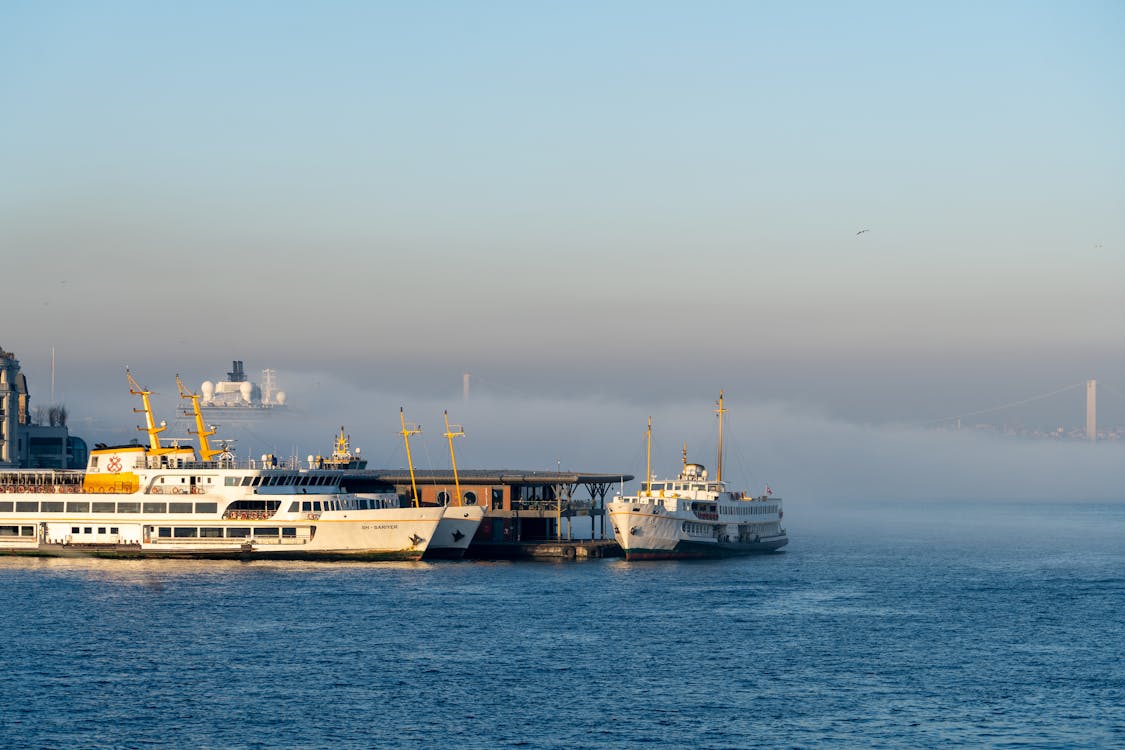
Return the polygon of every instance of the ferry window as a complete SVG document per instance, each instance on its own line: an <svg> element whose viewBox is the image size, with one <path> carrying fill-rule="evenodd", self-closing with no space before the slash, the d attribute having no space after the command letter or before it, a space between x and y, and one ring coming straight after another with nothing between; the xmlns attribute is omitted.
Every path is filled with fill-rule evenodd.
<svg viewBox="0 0 1125 750"><path fill-rule="evenodd" d="M223 529L217 527L215 528L200 528L200 537L207 538L221 538L223 535Z"/></svg>
<svg viewBox="0 0 1125 750"><path fill-rule="evenodd" d="M110 534L118 534L119 532L119 528L117 527L110 527Z"/></svg>
<svg viewBox="0 0 1125 750"><path fill-rule="evenodd" d="M140 503L134 502L122 502L118 504L118 513L140 513Z"/></svg>
<svg viewBox="0 0 1125 750"><path fill-rule="evenodd" d="M0 512L11 512L13 508L13 503L9 501L4 502L0 502Z"/></svg>
<svg viewBox="0 0 1125 750"><path fill-rule="evenodd" d="M477 505L477 495L473 492L466 492L464 495L464 501L466 505Z"/></svg>
<svg viewBox="0 0 1125 750"><path fill-rule="evenodd" d="M503 489L491 489L492 509L503 509Z"/></svg>
<svg viewBox="0 0 1125 750"><path fill-rule="evenodd" d="M21 534L24 536L35 536L35 526L21 526Z"/></svg>
<svg viewBox="0 0 1125 750"><path fill-rule="evenodd" d="M261 484L262 478L260 475L251 478L251 486L258 486Z"/></svg>
<svg viewBox="0 0 1125 750"><path fill-rule="evenodd" d="M238 486L239 482L239 477L234 477L228 476L224 478L224 486Z"/></svg>
<svg viewBox="0 0 1125 750"><path fill-rule="evenodd" d="M318 512L322 510L322 505L321 501L314 501L313 504L313 510Z"/></svg>
<svg viewBox="0 0 1125 750"><path fill-rule="evenodd" d="M312 505L311 501L303 501L301 504L301 509L306 512L312 511Z"/></svg>
<svg viewBox="0 0 1125 750"><path fill-rule="evenodd" d="M91 534L92 532L92 527L84 527L84 533L87 534Z"/></svg>
<svg viewBox="0 0 1125 750"><path fill-rule="evenodd" d="M288 538L295 538L297 529L294 527L282 527L282 536Z"/></svg>
<svg viewBox="0 0 1125 750"><path fill-rule="evenodd" d="M251 483L253 478L249 476L244 476L246 477L243 477L241 482L241 486L249 486Z"/></svg>
<svg viewBox="0 0 1125 750"><path fill-rule="evenodd" d="M115 502L96 502L98 501L92 503L92 512L97 513L115 513Z"/></svg>
<svg viewBox="0 0 1125 750"><path fill-rule="evenodd" d="M168 527L160 527L158 530L158 537L163 538L171 538L171 529Z"/></svg>
<svg viewBox="0 0 1125 750"><path fill-rule="evenodd" d="M195 528L178 527L174 529L174 538L196 538L198 535L198 530Z"/></svg>
<svg viewBox="0 0 1125 750"><path fill-rule="evenodd" d="M64 504L62 501L44 501L41 505L41 512L63 512Z"/></svg>
<svg viewBox="0 0 1125 750"><path fill-rule="evenodd" d="M100 534L105 534L106 532L106 528L104 527L99 527L97 533Z"/></svg>
<svg viewBox="0 0 1125 750"><path fill-rule="evenodd" d="M0 526L0 536L19 536L19 527L14 525L10 526L4 525L6 526Z"/></svg>
<svg viewBox="0 0 1125 750"><path fill-rule="evenodd" d="M38 511L39 506L38 502L20 501L16 501L16 512L31 512L33 513Z"/></svg>
<svg viewBox="0 0 1125 750"><path fill-rule="evenodd" d="M438 493L437 497L437 501L439 505L447 505L449 501L449 494L444 491Z"/></svg>
<svg viewBox="0 0 1125 750"><path fill-rule="evenodd" d="M76 534L80 533L80 528L78 527L73 527L72 526L71 531L72 534Z"/></svg>
<svg viewBox="0 0 1125 750"><path fill-rule="evenodd" d="M279 536L279 529L276 527L254 527L254 535L260 537L265 537L270 536L274 537Z"/></svg>
<svg viewBox="0 0 1125 750"><path fill-rule="evenodd" d="M162 514L167 512L167 507L166 503L158 502L145 502L143 505L143 512L147 514Z"/></svg>
<svg viewBox="0 0 1125 750"><path fill-rule="evenodd" d="M193 513L192 503L173 502L169 504L169 513Z"/></svg>
<svg viewBox="0 0 1125 750"><path fill-rule="evenodd" d="M293 501L291 504L288 512L292 513L299 511L300 501Z"/></svg>
<svg viewBox="0 0 1125 750"><path fill-rule="evenodd" d="M228 538L245 538L250 536L250 529L246 527L232 527L226 529Z"/></svg>
<svg viewBox="0 0 1125 750"><path fill-rule="evenodd" d="M195 510L196 513L217 513L217 503L213 502L202 502L196 503Z"/></svg>

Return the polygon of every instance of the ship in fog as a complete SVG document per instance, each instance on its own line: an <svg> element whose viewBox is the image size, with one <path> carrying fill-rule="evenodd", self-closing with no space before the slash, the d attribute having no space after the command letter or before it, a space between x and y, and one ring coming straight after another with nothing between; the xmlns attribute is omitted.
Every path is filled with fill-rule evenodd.
<svg viewBox="0 0 1125 750"><path fill-rule="evenodd" d="M283 410L287 409L286 393L278 388L275 371L271 369L263 369L261 385L250 381L247 377L241 360L234 360L225 380L217 382L205 381L200 385L201 408L210 416L241 417L254 416Z"/></svg>

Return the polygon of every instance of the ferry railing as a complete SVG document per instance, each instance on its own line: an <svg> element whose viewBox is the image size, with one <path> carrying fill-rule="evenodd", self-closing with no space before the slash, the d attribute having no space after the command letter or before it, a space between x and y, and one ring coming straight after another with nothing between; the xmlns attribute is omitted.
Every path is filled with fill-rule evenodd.
<svg viewBox="0 0 1125 750"><path fill-rule="evenodd" d="M276 515L277 511L243 510L228 510L223 515L223 520L268 520L272 518Z"/></svg>
<svg viewBox="0 0 1125 750"><path fill-rule="evenodd" d="M283 460L276 463L268 462L263 462L257 459L234 459L214 461L188 461L184 460L162 461L155 457L151 457L144 463L138 461L138 468L175 470L182 469L224 469L243 470L270 469L294 471L309 468L297 460Z"/></svg>

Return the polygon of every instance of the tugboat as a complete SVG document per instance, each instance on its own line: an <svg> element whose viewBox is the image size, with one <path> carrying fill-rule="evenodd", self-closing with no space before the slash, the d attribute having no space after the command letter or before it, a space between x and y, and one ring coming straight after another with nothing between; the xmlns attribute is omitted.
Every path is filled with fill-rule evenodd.
<svg viewBox="0 0 1125 750"><path fill-rule="evenodd" d="M335 446L331 455L327 457L318 456L314 459L310 457L310 464L314 464L316 468L346 469L359 470L365 469L368 461L359 457L360 451L357 447L354 452L350 449L350 435L346 434L343 426L341 426L339 435L335 438Z"/></svg>
<svg viewBox="0 0 1125 750"><path fill-rule="evenodd" d="M783 514L781 498L773 498L769 488L763 496L752 497L743 492L729 491L722 479L724 395L720 392L716 410L719 420L717 476L711 480L704 465L688 462L686 444L683 450L683 464L680 474L673 480L654 481L651 469L651 446L652 422L650 417L647 432L647 466L641 492L633 496L617 495L607 506L616 539L629 560L707 558L774 552L789 543L786 532L781 525Z"/></svg>

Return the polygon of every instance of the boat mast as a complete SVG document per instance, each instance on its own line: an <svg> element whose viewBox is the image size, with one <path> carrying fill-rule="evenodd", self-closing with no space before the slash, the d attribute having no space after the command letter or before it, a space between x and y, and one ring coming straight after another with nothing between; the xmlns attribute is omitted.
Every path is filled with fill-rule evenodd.
<svg viewBox="0 0 1125 750"><path fill-rule="evenodd" d="M126 373L130 388L130 395L141 395L143 408L138 410L134 408L133 413L144 413L146 417L146 426L136 428L140 431L146 432L149 436L151 450L158 452L162 450L159 442L158 434L166 429L166 425L162 422L160 426L156 427L149 397L153 392L143 389L132 376L130 370L126 367Z"/></svg>
<svg viewBox="0 0 1125 750"><path fill-rule="evenodd" d="M447 410L443 412L446 430L444 435L448 440L455 483L455 489L457 497L457 506L462 505L462 497L460 489L458 474L453 445L453 437L463 437L465 434L461 425L452 425L456 430L451 429L448 418Z"/></svg>
<svg viewBox="0 0 1125 750"><path fill-rule="evenodd" d="M336 439L335 453L333 457L338 459L347 460L350 458L350 436L346 436L344 427L342 424L339 435Z"/></svg>
<svg viewBox="0 0 1125 750"><path fill-rule="evenodd" d="M651 453L652 431L652 419L650 415L648 419L648 425L646 431L646 475L645 479L646 485L646 496L651 496Z"/></svg>
<svg viewBox="0 0 1125 750"><path fill-rule="evenodd" d="M178 374L176 374L176 381L181 399L192 399L193 411L197 430L193 432L189 427L188 430L189 434L196 434L199 439L201 460L205 462L211 461L215 455L222 454L221 450L212 449L207 438L217 432L212 425L209 430L205 424L199 403L199 394L187 390Z"/></svg>
<svg viewBox="0 0 1125 750"><path fill-rule="evenodd" d="M723 407L724 393L721 389L719 398L717 402L715 412L718 416L718 446L717 469L717 481L722 483L723 457L723 416L727 410Z"/></svg>
<svg viewBox="0 0 1125 750"><path fill-rule="evenodd" d="M408 426L405 420L403 407L400 407L400 420L402 425L401 434L403 435L411 480L413 498L413 505L418 508L420 505L410 448L409 439L410 435L421 434L421 426L412 423Z"/></svg>

